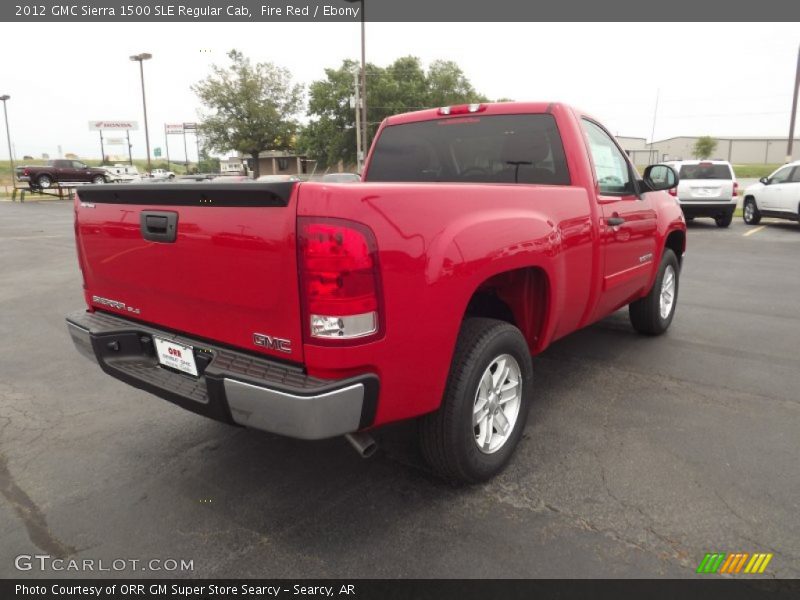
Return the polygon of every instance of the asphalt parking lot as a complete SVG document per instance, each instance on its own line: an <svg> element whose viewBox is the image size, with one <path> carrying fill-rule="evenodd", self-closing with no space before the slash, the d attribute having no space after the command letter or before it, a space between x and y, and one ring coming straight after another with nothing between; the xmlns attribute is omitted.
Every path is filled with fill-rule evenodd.
<svg viewBox="0 0 800 600"><path fill-rule="evenodd" d="M689 577L706 552L773 552L766 577L800 577L800 261L800 225L774 222L754 233L737 218L727 231L702 218L691 224L676 318L668 335L652 340L633 333L624 310L555 344L535 361L537 393L524 438L509 469L489 484L459 489L439 482L425 471L411 438L413 425L401 425L381 433L382 451L371 460L361 460L343 439L312 443L289 440L204 419L109 378L73 350L62 317L83 304L73 240L71 204L61 202L14 204L0 201L0 323L0 577L33 577L80 574L15 570L14 559L19 554L44 554L82 559L193 559L194 570L168 573L124 570L126 576L278 577Z"/></svg>

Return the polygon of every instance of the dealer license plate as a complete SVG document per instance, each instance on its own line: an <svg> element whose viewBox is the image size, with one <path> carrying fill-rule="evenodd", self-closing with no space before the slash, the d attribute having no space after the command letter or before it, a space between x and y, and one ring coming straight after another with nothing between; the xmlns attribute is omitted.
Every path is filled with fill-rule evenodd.
<svg viewBox="0 0 800 600"><path fill-rule="evenodd" d="M159 362L163 365L198 377L198 373L192 347L179 344L169 341L154 337L155 345Z"/></svg>

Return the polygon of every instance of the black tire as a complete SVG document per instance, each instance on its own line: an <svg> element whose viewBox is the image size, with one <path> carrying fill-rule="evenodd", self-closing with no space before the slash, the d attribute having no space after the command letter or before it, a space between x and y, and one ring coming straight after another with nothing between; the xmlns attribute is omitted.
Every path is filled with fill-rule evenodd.
<svg viewBox="0 0 800 600"><path fill-rule="evenodd" d="M519 329L506 322L487 318L466 318L463 323L458 338L442 403L437 411L423 417L420 422L420 440L422 453L428 463L439 476L456 483L473 483L487 480L497 474L505 467L522 435L532 399L533 370L529 347ZM473 424L473 412L481 381L487 369L493 366L496 360L506 354L514 358L520 373L519 410L504 442L490 454L479 449L476 433L478 426Z"/></svg>
<svg viewBox="0 0 800 600"><path fill-rule="evenodd" d="M743 219L746 224L751 225L758 225L762 218L754 198L752 197L748 197L744 199L743 212ZM748 207L753 210L749 212Z"/></svg>
<svg viewBox="0 0 800 600"><path fill-rule="evenodd" d="M671 249L666 248L663 253L658 272L651 290L645 297L629 304L629 316L634 329L640 333L647 335L661 335L668 329L674 316L678 299L680 266L676 256ZM666 316L661 316L661 305L662 285L666 274L670 268L674 278L674 292L672 296L672 303Z"/></svg>
<svg viewBox="0 0 800 600"><path fill-rule="evenodd" d="M52 177L46 174L42 174L37 177L36 182L36 187L39 189L48 189L52 186L53 182Z"/></svg>
<svg viewBox="0 0 800 600"><path fill-rule="evenodd" d="M102 175L97 175L92 178L92 184L102 184L107 183L107 182L106 178Z"/></svg>
<svg viewBox="0 0 800 600"><path fill-rule="evenodd" d="M731 225L733 218L733 213L727 213L717 217L715 217L715 222L718 227L723 228L727 228Z"/></svg>

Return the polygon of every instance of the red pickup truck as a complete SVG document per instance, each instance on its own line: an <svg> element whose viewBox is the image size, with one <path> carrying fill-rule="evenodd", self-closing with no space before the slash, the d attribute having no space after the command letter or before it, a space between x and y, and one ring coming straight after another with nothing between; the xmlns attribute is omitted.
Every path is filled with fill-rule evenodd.
<svg viewBox="0 0 800 600"><path fill-rule="evenodd" d="M435 471L448 479L473 482L490 478L506 464L520 438L536 391L531 358L554 341L627 305L634 329L653 336L666 331L674 315L686 233L680 206L665 190L677 186L677 174L669 166L653 165L640 176L612 136L596 120L564 104L502 103L446 107L394 116L381 123L360 183L257 183L82 187L75 202L75 236L88 309L68 316L67 326L77 348L112 376L204 416L306 440L345 435L365 456L375 449L369 430L398 420L418 418L422 451Z"/></svg>

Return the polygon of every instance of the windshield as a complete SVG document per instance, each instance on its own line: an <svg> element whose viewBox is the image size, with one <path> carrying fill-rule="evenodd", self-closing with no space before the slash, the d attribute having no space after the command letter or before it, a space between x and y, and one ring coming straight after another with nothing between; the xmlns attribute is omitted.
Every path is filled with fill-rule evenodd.
<svg viewBox="0 0 800 600"><path fill-rule="evenodd" d="M683 165L680 169L679 176L681 180L688 179L732 179L731 170L727 164L700 163L696 165Z"/></svg>
<svg viewBox="0 0 800 600"><path fill-rule="evenodd" d="M569 185L570 179L561 139L553 116L549 114L526 114L520 115L473 116L435 120L389 126L384 129L377 141L365 180L371 182L458 182L542 184Z"/></svg>

